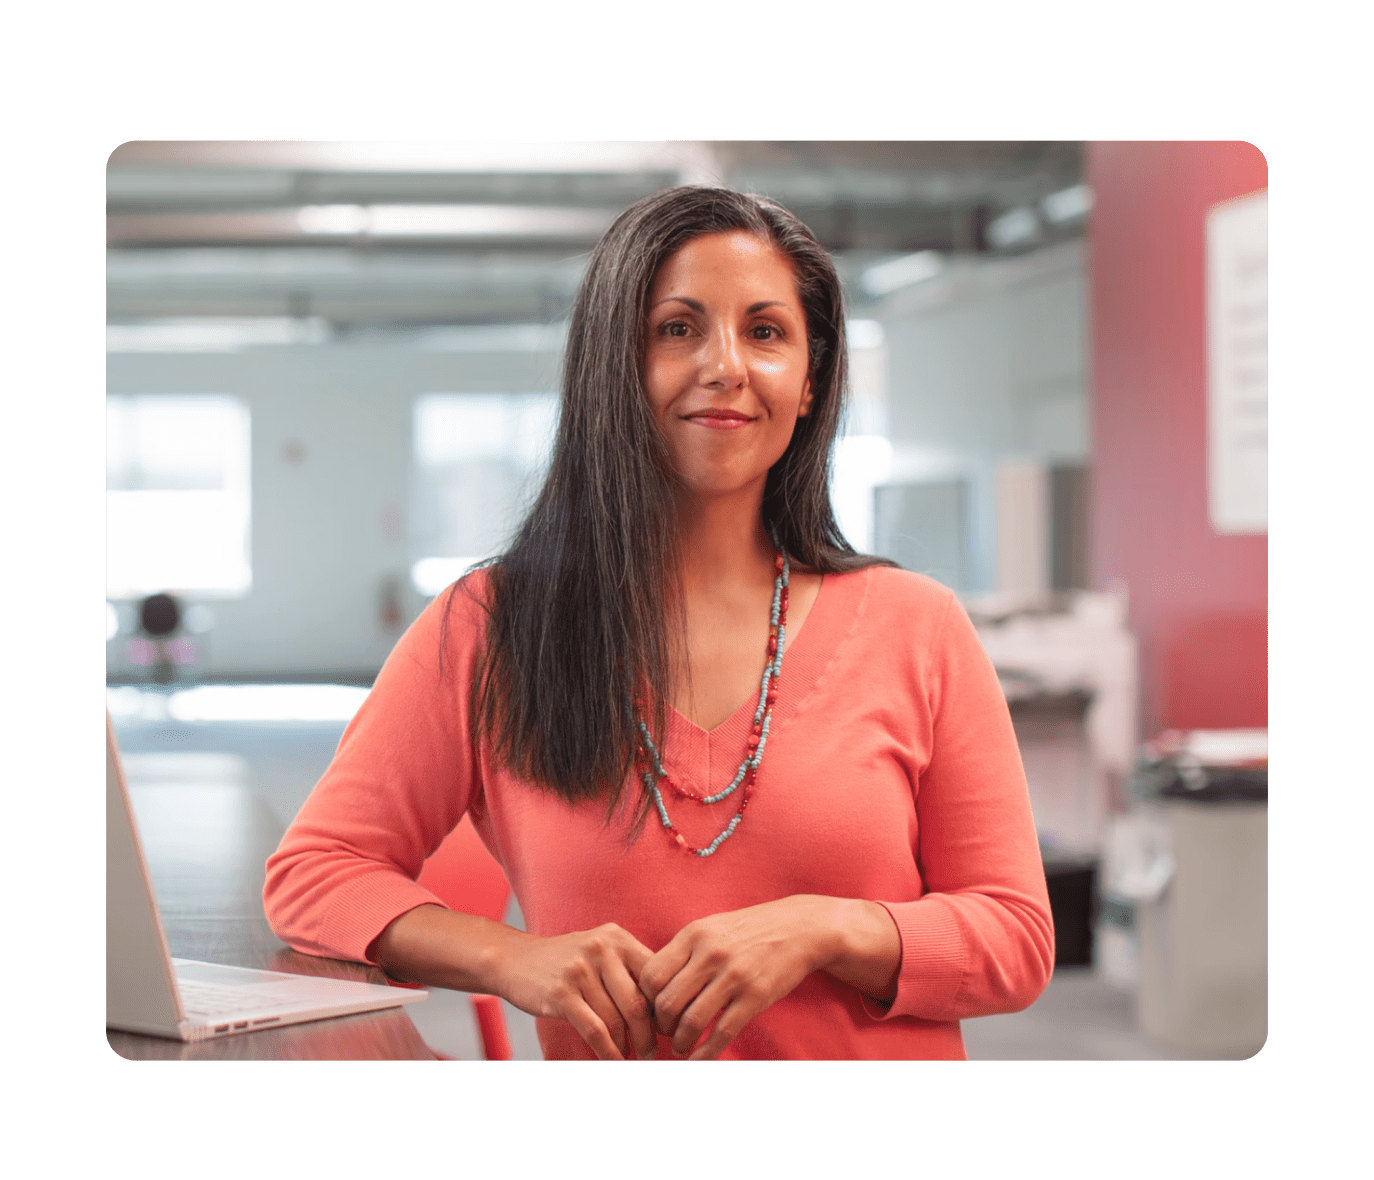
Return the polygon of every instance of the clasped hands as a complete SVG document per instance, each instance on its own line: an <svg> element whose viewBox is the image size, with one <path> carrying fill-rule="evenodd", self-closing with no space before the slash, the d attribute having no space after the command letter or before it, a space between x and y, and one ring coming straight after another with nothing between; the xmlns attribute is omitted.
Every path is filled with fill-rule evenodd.
<svg viewBox="0 0 1374 1180"><path fill-rule="evenodd" d="M843 950L841 906L855 904L820 896L798 895L690 921L656 954L615 923L546 939L524 964L529 970L521 984L511 988L506 998L531 1014L568 1020L600 1059L652 1058L656 1052L656 1031L671 1039L673 1055L693 1060L717 1058L749 1020L791 992L810 972L831 967Z"/></svg>

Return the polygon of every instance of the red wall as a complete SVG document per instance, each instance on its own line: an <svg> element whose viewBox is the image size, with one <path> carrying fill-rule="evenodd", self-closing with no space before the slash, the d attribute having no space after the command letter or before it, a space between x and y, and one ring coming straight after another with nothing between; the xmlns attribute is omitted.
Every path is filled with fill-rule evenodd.
<svg viewBox="0 0 1374 1180"><path fill-rule="evenodd" d="M1207 509L1204 230L1206 210L1219 201L1267 188L1267 163L1250 144L1221 142L1091 143L1087 155L1087 178L1095 196L1091 219L1093 500L1092 553L1094 584L1100 588L1123 582L1129 590L1131 623L1140 643L1143 735L1149 736L1164 728L1267 726L1267 536L1221 536L1211 530Z"/></svg>

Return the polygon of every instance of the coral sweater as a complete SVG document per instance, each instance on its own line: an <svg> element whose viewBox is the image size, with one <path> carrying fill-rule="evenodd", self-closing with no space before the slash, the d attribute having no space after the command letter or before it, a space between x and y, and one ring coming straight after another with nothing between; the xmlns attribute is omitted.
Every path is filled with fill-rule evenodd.
<svg viewBox="0 0 1374 1180"><path fill-rule="evenodd" d="M1026 784L1006 704L974 629L952 593L930 579L886 567L825 577L811 613L786 649L768 745L746 818L713 857L697 858L679 849L652 813L636 841L626 842L627 820L606 824L604 804L573 805L511 777L469 735L466 686L485 615L461 588L453 595L443 670L438 667L445 595L436 600L401 638L339 744L337 755L269 861L264 904L274 930L298 951L355 960L399 914L439 899L415 883L424 861L468 811L482 840L504 868L531 933L549 936L615 921L655 951L694 918L803 893L875 900L889 911L901 936L898 995L882 1006L821 971L748 1023L723 1056L746 1058L964 1058L959 1019L1022 1009L1042 992L1053 966L1053 928ZM704 796L727 786L744 754L756 699L709 733L672 710L661 753L670 776ZM735 798L706 806L665 795L674 822L692 845L706 845L734 814ZM570 1023L540 1018L537 1029L547 1059L593 1056Z"/></svg>

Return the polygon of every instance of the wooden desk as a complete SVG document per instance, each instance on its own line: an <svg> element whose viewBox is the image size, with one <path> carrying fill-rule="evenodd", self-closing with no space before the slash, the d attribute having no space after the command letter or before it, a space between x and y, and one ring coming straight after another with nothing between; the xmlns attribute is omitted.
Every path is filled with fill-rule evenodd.
<svg viewBox="0 0 1374 1180"><path fill-rule="evenodd" d="M172 957L385 984L384 975L374 967L298 954L283 943L269 929L261 904L266 859L278 844L283 829L262 800L247 786L230 783L181 783L129 788ZM400 1008L281 1027L190 1044L107 1029L108 1042L118 1055L131 1059L396 1059L435 1060L406 1013Z"/></svg>

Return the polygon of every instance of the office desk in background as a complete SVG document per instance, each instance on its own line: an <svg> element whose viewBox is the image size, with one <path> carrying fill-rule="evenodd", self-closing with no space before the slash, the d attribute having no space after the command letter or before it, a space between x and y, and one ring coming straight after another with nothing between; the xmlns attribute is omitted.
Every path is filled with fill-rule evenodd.
<svg viewBox="0 0 1374 1180"><path fill-rule="evenodd" d="M273 934L264 916L261 899L266 860L279 842L283 827L256 792L244 783L164 783L129 786L171 956L279 971L386 984L383 972L365 965L303 955L292 950ZM407 1014L400 1008L322 1020L189 1044L107 1029L108 1042L118 1055L129 1059L266 1060L291 1059L436 1059Z"/></svg>

